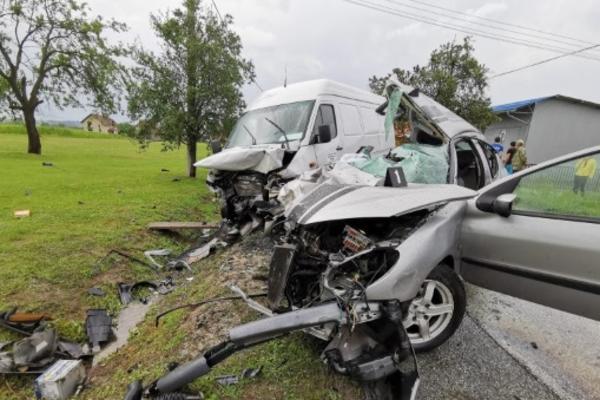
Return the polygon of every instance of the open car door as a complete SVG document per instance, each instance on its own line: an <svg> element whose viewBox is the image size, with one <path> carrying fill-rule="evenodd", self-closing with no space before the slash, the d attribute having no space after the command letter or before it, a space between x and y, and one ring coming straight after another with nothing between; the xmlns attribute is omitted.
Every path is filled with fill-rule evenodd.
<svg viewBox="0 0 600 400"><path fill-rule="evenodd" d="M461 274L466 281L490 289L600 321L600 145L549 161L501 180L481 190L476 198L469 201L461 233Z"/></svg>

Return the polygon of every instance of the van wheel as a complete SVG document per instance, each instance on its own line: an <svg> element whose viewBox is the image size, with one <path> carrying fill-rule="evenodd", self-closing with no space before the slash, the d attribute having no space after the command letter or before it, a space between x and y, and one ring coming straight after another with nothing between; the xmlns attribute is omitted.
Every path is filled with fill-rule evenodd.
<svg viewBox="0 0 600 400"><path fill-rule="evenodd" d="M423 283L417 295L410 304L409 309L403 323L406 329L411 343L416 352L425 352L433 349L449 339L459 326L464 316L466 305L466 296L464 286L457 274L448 266L444 264L440 264L432 271Z"/></svg>

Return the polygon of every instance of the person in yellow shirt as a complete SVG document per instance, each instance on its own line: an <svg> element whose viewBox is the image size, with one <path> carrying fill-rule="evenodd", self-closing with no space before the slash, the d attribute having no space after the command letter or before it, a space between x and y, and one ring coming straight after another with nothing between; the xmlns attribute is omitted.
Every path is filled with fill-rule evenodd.
<svg viewBox="0 0 600 400"><path fill-rule="evenodd" d="M593 178L595 174L596 170L597 164L596 160L592 157L588 157L580 160L576 162L575 169L574 185L573 190L576 195L579 191L583 197L585 191L585 187L589 178Z"/></svg>

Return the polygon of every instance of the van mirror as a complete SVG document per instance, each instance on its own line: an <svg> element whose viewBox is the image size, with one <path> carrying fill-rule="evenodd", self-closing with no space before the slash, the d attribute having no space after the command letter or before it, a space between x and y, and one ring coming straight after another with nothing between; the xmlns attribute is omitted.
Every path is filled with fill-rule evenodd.
<svg viewBox="0 0 600 400"><path fill-rule="evenodd" d="M331 133L331 129L329 125L322 125L318 126L318 138L317 143L326 143L331 141L332 137Z"/></svg>
<svg viewBox="0 0 600 400"><path fill-rule="evenodd" d="M213 140L211 141L210 142L210 146L213 154L219 153L222 149L222 148L221 144L219 140Z"/></svg>

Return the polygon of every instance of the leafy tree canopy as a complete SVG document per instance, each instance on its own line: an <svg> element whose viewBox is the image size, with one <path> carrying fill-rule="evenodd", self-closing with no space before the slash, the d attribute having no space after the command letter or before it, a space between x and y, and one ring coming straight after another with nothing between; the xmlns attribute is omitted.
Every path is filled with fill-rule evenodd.
<svg viewBox="0 0 600 400"><path fill-rule="evenodd" d="M386 82L390 77L394 76L401 82L420 89L424 93L482 130L498 119L490 109L491 102L485 93L488 86L486 75L488 71L487 67L479 62L473 54L474 49L471 37L465 37L462 43L449 42L442 45L431 53L428 64L423 66L416 65L410 71L399 68L395 68L392 73L382 77L372 76L369 80L369 84L372 91L379 94L383 93Z"/></svg>
<svg viewBox="0 0 600 400"><path fill-rule="evenodd" d="M188 150L188 171L190 176L195 176L196 145L197 141L224 136L245 106L241 91L242 85L254 78L254 68L252 62L241 57L242 45L239 36L231 30L232 17L228 15L221 18L200 4L200 0L184 0L182 8L152 16L151 21L153 29L161 44L161 52L158 54L139 48L135 52L136 65L133 69L134 82L129 88L129 99L128 108L131 118L138 121L140 139L158 136L165 141L167 147L186 145Z"/></svg>
<svg viewBox="0 0 600 400"><path fill-rule="evenodd" d="M100 16L92 17L88 15L89 9L86 4L75 0L0 0L0 106L3 113L22 114L26 124L29 140L28 149L30 153L41 154L41 145L35 119L35 111L42 102L48 101L60 108L69 106L78 107L90 105L105 112L115 112L119 104L119 90L124 82L124 70L118 60L127 54L127 48L122 45L110 45L105 38L106 31L121 32L127 29L125 25L113 20L105 20Z"/></svg>

